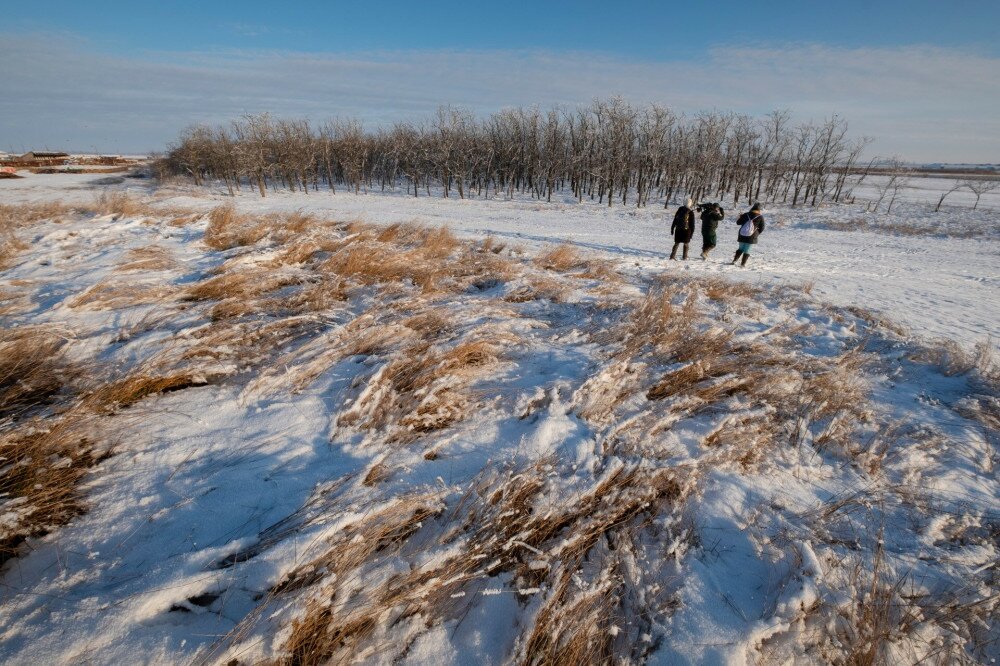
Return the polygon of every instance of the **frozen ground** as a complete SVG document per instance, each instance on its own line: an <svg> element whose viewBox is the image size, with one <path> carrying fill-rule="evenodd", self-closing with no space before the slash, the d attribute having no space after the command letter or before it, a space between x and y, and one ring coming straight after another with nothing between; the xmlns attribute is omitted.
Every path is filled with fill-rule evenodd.
<svg viewBox="0 0 1000 666"><path fill-rule="evenodd" d="M83 480L88 512L27 546L4 570L0 658L6 663L252 662L286 654L305 618L352 627L330 659L417 663L503 663L537 655L568 658L545 626L635 661L658 663L777 663L834 661L876 642L890 662L987 661L999 657L997 615L1000 502L995 396L976 370L942 368L916 338L834 304L878 310L922 336L947 336L968 345L1000 332L996 230L966 240L826 230L824 218L851 219L858 210L775 210L750 271L724 265L734 240L728 236L710 261L667 262L669 217L664 211L563 203L458 201L385 195L238 196L241 211L311 211L337 220L414 221L537 249L566 239L619 266L619 278L595 264L558 269L502 249L493 276L448 277L465 255L412 254L414 265L443 263L442 291L418 288L418 279L356 284L334 300L299 301L300 290L339 291L345 264L286 259L298 238L275 228L252 245L216 251L205 246L206 218L170 225L170 215L79 216L23 230L30 246L2 276L1 287L16 295L3 327L50 326L66 339L71 358L95 364L95 379L158 372L191 362L201 385L147 397L104 418L115 455L95 465ZM97 191L92 176L42 176L0 183L2 203L60 200L91 203ZM192 190L132 188L159 206L210 210L226 198ZM190 295L221 272L280 285L237 293L222 302ZM334 259L346 240L369 243L359 257L391 262L365 234L337 228L326 246ZM997 212L990 207L973 216L958 208L943 214L962 229L995 226ZM937 220L913 202L898 209L903 224ZM432 379L415 391L398 377L425 365ZM673 331L672 345L698 344L682 356L652 343ZM751 282L761 291L735 291L715 276ZM145 269L123 268L139 257L165 260ZM686 301L705 317L685 324ZM811 282L812 292L769 288ZM751 390L740 381L762 372ZM21 509L7 501L5 521ZM665 300L641 300L666 288Z"/></svg>
<svg viewBox="0 0 1000 666"><path fill-rule="evenodd" d="M915 178L890 216L865 214L862 204L819 209L776 207L765 214L770 225L745 273L728 265L736 245L734 222L743 206L727 206L727 218L720 224L720 244L707 263L697 258L701 237L696 233L689 262L667 263L672 241L669 232L673 209L615 207L611 209L587 202L485 201L404 196L400 194L302 193L275 192L262 199L250 191L236 197L241 211L310 211L337 219L354 219L383 224L406 221L449 226L454 232L475 237L490 234L534 249L546 243L568 241L590 250L602 252L652 273L665 270L718 275L759 283L778 281L793 284L812 282L817 296L841 305L852 305L880 312L924 337L948 337L968 346L988 338L1000 340L1000 191L985 194L977 211L971 212L971 196L964 192L952 194L939 214L927 208L951 182L945 178ZM60 197L87 203L105 186L146 192L146 187L127 180L120 184L88 186L107 181L91 176L31 176L21 180L0 181L0 197L11 203ZM981 235L969 239L941 235L915 236L825 229L827 221L843 223L859 218L915 229L936 227ZM161 203L205 210L230 198L220 190L209 196L203 189L166 188L154 194ZM872 194L862 187L858 197Z"/></svg>

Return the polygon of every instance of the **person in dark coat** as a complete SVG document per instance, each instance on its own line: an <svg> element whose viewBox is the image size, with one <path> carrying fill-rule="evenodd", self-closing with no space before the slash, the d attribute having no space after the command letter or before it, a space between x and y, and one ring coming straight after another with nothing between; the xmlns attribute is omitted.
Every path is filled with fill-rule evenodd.
<svg viewBox="0 0 1000 666"><path fill-rule="evenodd" d="M717 203L710 203L701 205L702 211L700 219L702 223L701 230L703 241L703 245L701 253L701 259L706 260L710 251L716 247L717 243L717 228L719 223L724 217L725 213L723 208Z"/></svg>
<svg viewBox="0 0 1000 666"><path fill-rule="evenodd" d="M756 244L759 236L764 230L765 226L761 205L756 202L749 211L742 214L736 222L739 227L738 241L739 245L733 260L731 264L735 265L742 255L741 267L745 266L749 257L752 246Z"/></svg>
<svg viewBox="0 0 1000 666"><path fill-rule="evenodd" d="M671 228L671 232L674 236L674 243L670 259L675 261L677 252L678 246L683 244L683 252L682 259L687 260L688 256L689 244L693 234L695 224L694 201L688 198L686 204L677 209Z"/></svg>

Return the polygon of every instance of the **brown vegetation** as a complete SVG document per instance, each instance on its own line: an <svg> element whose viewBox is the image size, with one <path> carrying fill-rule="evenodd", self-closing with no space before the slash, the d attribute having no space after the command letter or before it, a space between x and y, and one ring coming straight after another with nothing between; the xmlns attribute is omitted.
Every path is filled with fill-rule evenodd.
<svg viewBox="0 0 1000 666"><path fill-rule="evenodd" d="M648 585L640 562L653 562L681 578L680 554L699 540L684 506L708 474L721 470L750 475L804 451L851 466L873 478L882 473L888 444L860 438L874 418L869 404L865 344L830 357L801 353L802 325L778 324L748 334L734 313L762 297L791 298L786 292L719 280L661 279L640 299L618 286L614 269L563 244L534 259L518 259L490 237L480 243L462 242L445 228L329 223L304 214L245 217L228 205L211 211L204 244L216 251L267 241L266 253L237 249L206 279L185 287L143 286L116 274L69 301L73 307L124 308L140 303L173 304L195 322L125 371L106 371L83 379L78 365L64 359L65 340L51 329L29 328L0 332L0 497L18 499L17 520L0 533L0 559L14 556L23 540L46 533L84 510L79 482L110 448L107 435L154 396L222 381L245 382L244 393L305 391L333 366L347 381L333 412L338 432L372 457L361 472L318 489L302 512L217 566L230 566L268 548L302 527L351 516L345 525L329 530L265 592L260 605L230 638L241 641L250 623L267 621L266 607L284 602L298 611L286 615L282 661L299 664L402 659L419 632L464 617L480 595L499 589L522 598L539 596L508 658L519 664L642 662L656 646L640 636L678 607L677 584ZM488 465L472 482L431 484L397 494L408 465L457 459L445 441L480 409L515 404L523 422L562 405L595 432L595 462L561 477L553 457ZM604 304L574 302L559 311L573 323L557 333L599 348L592 376L562 395L506 396L494 384L555 321L533 300L566 301L598 281L607 284L612 294ZM901 611L901 583L884 572L877 552L873 576L858 575L860 593L832 609L801 609L848 620L834 623L842 663L878 663L890 638L912 629L915 611ZM969 373L986 382L997 376L989 342L974 355L942 342L914 356L951 374ZM162 271L175 267L163 247L132 249L120 271ZM706 424L689 445L696 455L682 460L670 443L676 424L695 415ZM985 394L958 406L995 431L1000 410ZM872 330L889 330L868 312L838 311L837 316ZM120 200L105 205L116 214L140 214ZM824 507L816 523L835 515L846 503ZM351 503L359 486L366 495L363 511Z"/></svg>
<svg viewBox="0 0 1000 666"><path fill-rule="evenodd" d="M0 329L0 422L10 418L19 419L32 410L47 404L80 374L80 369L63 357L65 338L55 330L37 325L11 329Z"/></svg>
<svg viewBox="0 0 1000 666"><path fill-rule="evenodd" d="M105 191L99 195L93 208L94 212L105 215L112 215L119 218L150 216L156 214L147 205L127 193L119 191Z"/></svg>

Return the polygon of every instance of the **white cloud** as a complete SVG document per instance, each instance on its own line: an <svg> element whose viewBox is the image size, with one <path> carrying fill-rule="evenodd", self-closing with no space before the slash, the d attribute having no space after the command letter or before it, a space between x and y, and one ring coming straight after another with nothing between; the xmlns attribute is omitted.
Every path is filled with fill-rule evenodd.
<svg viewBox="0 0 1000 666"><path fill-rule="evenodd" d="M441 102L470 107L483 114L508 105L573 105L618 93L637 103L656 101L688 113L711 108L762 114L776 108L790 108L798 118L822 118L836 113L850 120L853 134L876 136L875 152L917 160L1000 161L1000 59L953 49L918 47L851 49L817 45L790 45L779 48L713 47L704 59L661 62L627 60L606 54L532 51L449 51L375 52L359 54L232 51L185 53L146 53L127 56L103 54L96 46L64 35L6 36L0 40L0 148L61 147L125 151L162 148L184 126L194 122L224 122L244 112L264 111L321 120L338 115L357 115L372 124L427 117Z"/></svg>

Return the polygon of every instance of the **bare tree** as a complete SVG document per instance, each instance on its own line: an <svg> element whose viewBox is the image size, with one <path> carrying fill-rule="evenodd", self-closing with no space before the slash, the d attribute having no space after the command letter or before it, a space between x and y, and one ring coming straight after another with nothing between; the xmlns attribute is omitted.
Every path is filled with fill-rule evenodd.
<svg viewBox="0 0 1000 666"><path fill-rule="evenodd" d="M505 109L482 119L461 108L443 107L425 124L399 123L390 128L366 131L359 119L335 119L314 128L306 120L274 119L267 114L246 115L219 129L196 126L184 131L163 159L160 172L189 175L197 185L222 181L232 194L246 184L265 196L268 189L317 190L323 183L334 193L340 184L359 192L375 186L430 194L433 185L441 188L443 196L527 196L547 200L566 189L580 202L585 197L606 205L627 204L633 195L636 207L662 203L666 208L680 195L700 199L707 196L790 201L794 205L815 205L844 196L847 181L867 140L847 141L847 124L836 116L820 124L792 125L789 112L777 112L761 120L731 113L710 112L686 118L661 107L636 107L618 97L570 110L526 108ZM902 184L896 179L883 191L877 206L888 196L890 209Z"/></svg>
<svg viewBox="0 0 1000 666"><path fill-rule="evenodd" d="M962 181L962 185L970 190L975 194L976 198L973 210L977 209L981 196L1000 187L1000 180L990 179L977 179L972 178Z"/></svg>
<svg viewBox="0 0 1000 666"><path fill-rule="evenodd" d="M879 194L878 199L869 205L871 211L877 211L888 195L890 199L886 212L890 213L900 191L910 184L907 176L912 172L900 158L897 156L892 158L885 163L885 180L875 185L876 190Z"/></svg>
<svg viewBox="0 0 1000 666"><path fill-rule="evenodd" d="M934 210L937 212L939 211L945 199L948 195L953 193L967 186L967 184L963 181L954 181L951 187L946 191L942 193L936 206Z"/></svg>

